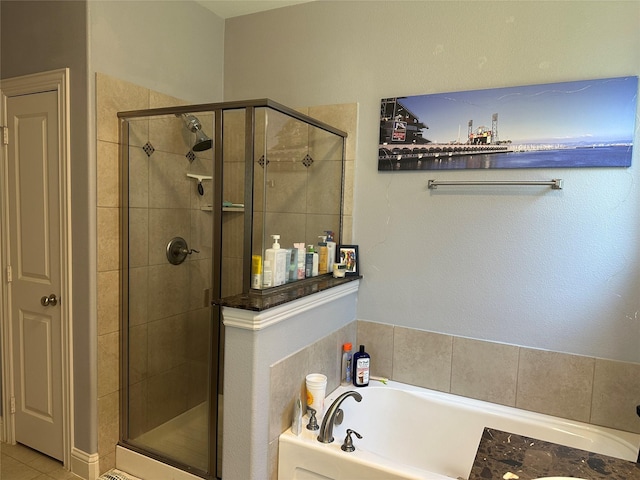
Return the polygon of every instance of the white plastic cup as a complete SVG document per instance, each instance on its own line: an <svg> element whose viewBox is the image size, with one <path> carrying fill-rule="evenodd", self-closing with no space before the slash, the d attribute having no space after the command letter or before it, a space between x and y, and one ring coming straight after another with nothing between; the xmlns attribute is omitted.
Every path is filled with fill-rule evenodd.
<svg viewBox="0 0 640 480"><path fill-rule="evenodd" d="M320 419L324 409L324 403L326 392L327 378L325 375L317 373L313 373L306 376L307 406L316 410L316 418Z"/></svg>

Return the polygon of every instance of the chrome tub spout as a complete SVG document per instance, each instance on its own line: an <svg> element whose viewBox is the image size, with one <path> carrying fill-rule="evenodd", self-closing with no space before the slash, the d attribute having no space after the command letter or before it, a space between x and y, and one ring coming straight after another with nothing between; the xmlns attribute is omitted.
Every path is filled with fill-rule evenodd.
<svg viewBox="0 0 640 480"><path fill-rule="evenodd" d="M362 401L362 396L358 393L354 391L349 391L340 395L331 405L324 416L317 440L323 443L329 443L333 442L333 429L336 419L336 417L340 411L339 407L344 400L349 397L353 397L358 402Z"/></svg>

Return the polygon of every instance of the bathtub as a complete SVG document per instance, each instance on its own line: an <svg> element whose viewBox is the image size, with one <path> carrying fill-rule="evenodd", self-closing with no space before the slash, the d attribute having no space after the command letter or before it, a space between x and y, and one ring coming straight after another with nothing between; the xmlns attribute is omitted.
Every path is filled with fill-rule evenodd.
<svg viewBox="0 0 640 480"><path fill-rule="evenodd" d="M360 479L373 480L420 479L435 480L468 479L484 427L488 427L635 462L638 455L639 435L573 421L389 381L387 385L378 382L364 388L340 387L329 395L325 402L325 411L337 396L349 390L355 390L363 396L360 403L348 397L342 404L344 422L334 427L334 442L326 445L317 441L317 433L303 428L301 436L295 436L289 428L279 437L278 480L325 480ZM340 450L348 428L357 431L363 438L352 437L357 451L349 453ZM308 419L306 415L302 422L306 426Z"/></svg>

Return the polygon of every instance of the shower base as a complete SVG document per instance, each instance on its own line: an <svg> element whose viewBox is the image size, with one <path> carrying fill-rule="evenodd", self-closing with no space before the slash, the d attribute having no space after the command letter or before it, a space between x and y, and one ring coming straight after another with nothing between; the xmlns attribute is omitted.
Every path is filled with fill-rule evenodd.
<svg viewBox="0 0 640 480"><path fill-rule="evenodd" d="M173 419L136 438L136 443L144 445L156 451L170 452L172 458L186 464L206 471L208 466L208 421L207 414L208 404L204 402ZM191 474L121 446L117 446L116 453L116 468L144 479L169 478L173 480L202 480L201 477ZM219 422L222 422L222 395L219 395ZM221 437L218 436L218 457L219 459L222 447ZM217 475L221 474L220 468Z"/></svg>
<svg viewBox="0 0 640 480"><path fill-rule="evenodd" d="M208 464L208 446L207 429L208 425L207 416L208 403L204 402L194 407L180 415L149 431L134 439L136 444L144 445L153 450L160 452L168 452L173 459L190 466L206 471Z"/></svg>

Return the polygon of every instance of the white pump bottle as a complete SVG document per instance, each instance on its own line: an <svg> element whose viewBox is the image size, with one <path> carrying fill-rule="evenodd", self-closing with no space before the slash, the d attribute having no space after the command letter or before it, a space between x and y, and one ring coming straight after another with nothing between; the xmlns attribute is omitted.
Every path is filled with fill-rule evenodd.
<svg viewBox="0 0 640 480"><path fill-rule="evenodd" d="M286 282L287 276L287 251L281 248L279 243L280 235L271 235L274 241L272 248L265 250L265 266L267 261L270 262L272 279L271 286L277 286L282 285Z"/></svg>

